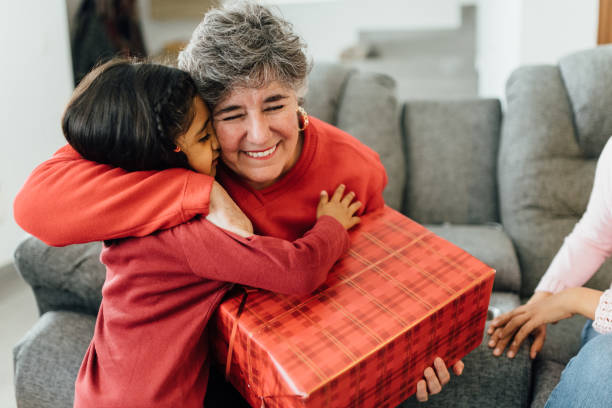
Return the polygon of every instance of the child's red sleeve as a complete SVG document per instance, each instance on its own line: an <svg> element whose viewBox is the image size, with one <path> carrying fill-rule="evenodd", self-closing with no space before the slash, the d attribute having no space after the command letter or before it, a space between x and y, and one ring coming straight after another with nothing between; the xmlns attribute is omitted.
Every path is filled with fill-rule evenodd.
<svg viewBox="0 0 612 408"><path fill-rule="evenodd" d="M23 229L50 245L59 246L131 236L145 236L157 230L169 228L187 221L197 214L207 214L213 178L184 169L171 169L163 171L153 171L127 172L121 169L85 160L71 146L63 146L54 156L37 167L27 179L14 201L14 218Z"/></svg>
<svg viewBox="0 0 612 408"><path fill-rule="evenodd" d="M338 221L329 216L324 216L319 218L311 230L305 233L303 237L291 242L277 238L254 235L247 238L243 238L219 228L204 220L197 220L173 230L191 269L196 274L209 279L232 282L285 294L304 295L313 291L324 282L329 271L337 260L349 249L350 243L348 232Z"/></svg>

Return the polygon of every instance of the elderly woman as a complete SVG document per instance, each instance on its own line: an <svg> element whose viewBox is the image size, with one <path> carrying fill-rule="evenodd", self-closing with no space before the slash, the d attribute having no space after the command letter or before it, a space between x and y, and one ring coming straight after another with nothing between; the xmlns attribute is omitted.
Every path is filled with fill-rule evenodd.
<svg viewBox="0 0 612 408"><path fill-rule="evenodd" d="M33 172L15 200L15 218L23 228L51 245L62 245L130 236L143 236L184 222L199 214L205 215L218 225L232 229L249 229L250 223L227 196L226 190L252 222L255 232L291 240L303 235L315 222L315 208L322 190L331 191L342 182L362 203L361 214L384 206L382 193L387 181L386 173L376 153L345 132L307 115L300 105L309 68L302 41L293 31L290 24L260 5L240 1L235 5L210 11L196 29L189 44L179 57L179 67L193 75L204 100L210 104L214 125L222 151L222 160L217 171L218 179L224 190L211 178L186 170L174 169L157 172L128 172L85 160L67 145ZM437 359L433 368L428 368L417 388L417 399L426 400L428 395L439 392L450 376L443 360ZM461 374L463 365L460 361L453 367L456 374Z"/></svg>

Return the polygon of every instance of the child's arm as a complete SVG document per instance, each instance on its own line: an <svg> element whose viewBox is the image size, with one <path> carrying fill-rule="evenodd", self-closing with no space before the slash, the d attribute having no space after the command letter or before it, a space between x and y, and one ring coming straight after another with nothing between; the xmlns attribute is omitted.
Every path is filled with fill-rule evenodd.
<svg viewBox="0 0 612 408"><path fill-rule="evenodd" d="M344 186L340 186L330 199L325 192L322 196L317 210L318 218L316 224L301 238L291 242L276 238L253 235L246 238L235 235L209 225L207 228L201 228L206 225L196 221L188 224L180 230L187 232L177 237L181 242L187 261L194 273L207 278L232 282L269 290L285 294L306 294L311 292L323 283L329 270L341 255L347 251L350 244L346 230L359 222L359 218L353 216L362 203L352 201L355 195L350 193L343 197Z"/></svg>
<svg viewBox="0 0 612 408"><path fill-rule="evenodd" d="M213 181L211 177L183 169L173 169L157 172L151 171L129 172L83 159L74 149L67 145L56 152L53 157L36 168L26 181L14 202L14 216L18 224L25 230L50 245L57 246L131 236L145 236L157 230L169 228L187 221L197 214L207 214Z"/></svg>

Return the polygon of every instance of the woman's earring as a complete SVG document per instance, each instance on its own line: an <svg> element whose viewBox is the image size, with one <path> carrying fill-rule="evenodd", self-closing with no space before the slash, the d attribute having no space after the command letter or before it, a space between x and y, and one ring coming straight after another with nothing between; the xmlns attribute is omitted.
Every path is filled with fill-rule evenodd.
<svg viewBox="0 0 612 408"><path fill-rule="evenodd" d="M173 151L176 153L177 153L181 151L181 148L178 146L177 145Z"/></svg>
<svg viewBox="0 0 612 408"><path fill-rule="evenodd" d="M298 106L297 109L299 128L298 126L299 131L304 131L308 126L309 122L309 118L307 113L302 106Z"/></svg>

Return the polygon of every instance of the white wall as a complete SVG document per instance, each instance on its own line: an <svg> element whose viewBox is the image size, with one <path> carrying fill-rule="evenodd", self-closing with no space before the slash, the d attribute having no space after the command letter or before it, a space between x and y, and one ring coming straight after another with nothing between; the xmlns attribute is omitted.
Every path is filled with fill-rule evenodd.
<svg viewBox="0 0 612 408"><path fill-rule="evenodd" d="M308 45L309 54L316 61L338 61L340 53L345 49L357 43L359 30L438 29L459 27L461 20L459 0L338 0L334 1L282 0L266 0L265 3L277 5L283 16L293 23L296 30L304 39Z"/></svg>
<svg viewBox="0 0 612 408"><path fill-rule="evenodd" d="M524 0L522 11L521 49L520 60L521 64L528 64L555 63L559 58L572 52L595 46L597 39L599 0Z"/></svg>
<svg viewBox="0 0 612 408"><path fill-rule="evenodd" d="M0 69L0 125L2 131L2 147L0 151L0 265L11 262L13 252L17 244L25 237L25 233L17 226L12 217L12 204L14 197L31 170L64 143L60 125L61 114L73 88L65 0L21 0L2 2L0 17L0 37L3 59Z"/></svg>
<svg viewBox="0 0 612 408"><path fill-rule="evenodd" d="M305 40L309 48L309 53L316 61L338 61L340 53L346 48L356 44L359 29L418 29L451 28L459 26L461 17L458 5L462 0L380 0L376 1L366 0L263 0L264 4L277 7L283 16L293 23L296 29ZM200 20L200 16L195 16L193 20L171 21L158 21L150 19L150 0L138 0L139 9L145 41L150 52L157 53L166 42L188 40L193 30Z"/></svg>
<svg viewBox="0 0 612 408"><path fill-rule="evenodd" d="M505 95L505 82L513 70L521 65L542 64L555 64L562 57L573 52L596 46L598 19L598 0L478 0L477 30L478 40L477 48L478 52L476 64L479 74L479 95L503 99Z"/></svg>
<svg viewBox="0 0 612 408"><path fill-rule="evenodd" d="M204 13L189 20L163 21L151 19L151 0L137 0L139 15L143 37L149 54L156 54L160 52L164 45L170 42L179 41L188 41L193 31L202 19Z"/></svg>

